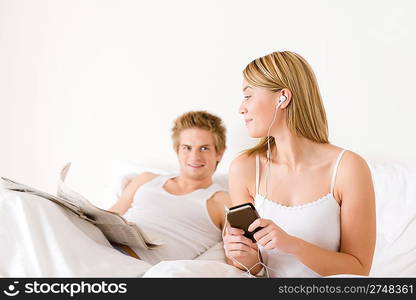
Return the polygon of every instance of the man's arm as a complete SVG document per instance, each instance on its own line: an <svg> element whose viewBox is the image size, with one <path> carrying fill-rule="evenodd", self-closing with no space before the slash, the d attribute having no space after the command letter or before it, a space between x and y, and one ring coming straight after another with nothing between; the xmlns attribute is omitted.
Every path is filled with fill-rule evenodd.
<svg viewBox="0 0 416 300"><path fill-rule="evenodd" d="M144 172L133 179L127 184L122 193L122 194L117 201L109 210L110 211L115 212L122 215L130 208L135 194L138 188L139 188L144 184L160 175L148 172Z"/></svg>

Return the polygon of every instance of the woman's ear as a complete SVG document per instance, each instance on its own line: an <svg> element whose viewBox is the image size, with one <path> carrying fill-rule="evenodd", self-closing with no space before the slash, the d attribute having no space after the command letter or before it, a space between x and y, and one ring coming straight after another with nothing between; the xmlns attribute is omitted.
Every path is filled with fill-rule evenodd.
<svg viewBox="0 0 416 300"><path fill-rule="evenodd" d="M289 104L292 98L292 94L290 90L286 88L283 89L279 91L279 97L283 95L284 96L286 97L286 100L281 104L280 108L282 109L286 108Z"/></svg>

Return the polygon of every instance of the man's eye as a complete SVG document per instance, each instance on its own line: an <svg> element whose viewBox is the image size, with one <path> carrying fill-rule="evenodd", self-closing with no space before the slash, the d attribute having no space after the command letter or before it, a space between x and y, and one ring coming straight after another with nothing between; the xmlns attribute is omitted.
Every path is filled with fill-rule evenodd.
<svg viewBox="0 0 416 300"><path fill-rule="evenodd" d="M190 150L190 147L185 145L181 148L183 148L183 150Z"/></svg>
<svg viewBox="0 0 416 300"><path fill-rule="evenodd" d="M252 96L244 96L244 99L242 100L247 100Z"/></svg>
<svg viewBox="0 0 416 300"><path fill-rule="evenodd" d="M206 151L210 149L207 147L201 147L201 150Z"/></svg>

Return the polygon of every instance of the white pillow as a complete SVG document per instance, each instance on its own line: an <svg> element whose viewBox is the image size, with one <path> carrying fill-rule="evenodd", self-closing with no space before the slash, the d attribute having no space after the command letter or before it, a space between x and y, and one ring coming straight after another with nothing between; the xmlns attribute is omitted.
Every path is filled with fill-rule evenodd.
<svg viewBox="0 0 416 300"><path fill-rule="evenodd" d="M416 168L393 163L370 162L368 162L372 175L374 185L376 200L376 211L377 233L376 246L370 276L416 276Z"/></svg>

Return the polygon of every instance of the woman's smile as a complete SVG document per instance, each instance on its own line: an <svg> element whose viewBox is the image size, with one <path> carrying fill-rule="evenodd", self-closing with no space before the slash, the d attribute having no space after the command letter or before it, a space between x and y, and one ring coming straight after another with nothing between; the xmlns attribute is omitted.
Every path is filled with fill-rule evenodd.
<svg viewBox="0 0 416 300"><path fill-rule="evenodd" d="M244 120L246 125L252 121L254 119L246 119Z"/></svg>

